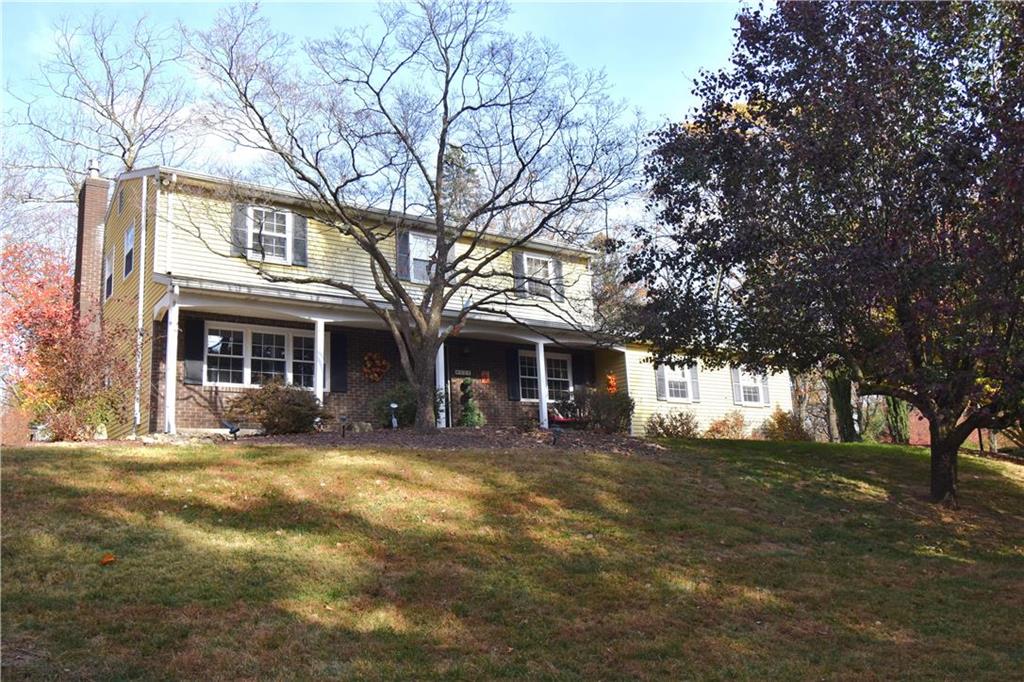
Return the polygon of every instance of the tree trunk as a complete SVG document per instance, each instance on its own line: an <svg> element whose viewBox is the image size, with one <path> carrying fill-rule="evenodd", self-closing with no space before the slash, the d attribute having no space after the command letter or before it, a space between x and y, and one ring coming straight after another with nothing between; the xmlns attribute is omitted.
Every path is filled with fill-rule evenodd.
<svg viewBox="0 0 1024 682"><path fill-rule="evenodd" d="M825 381L831 402L834 408L839 436L841 442L859 442L861 439L857 431L853 416L852 397L852 383L848 377L830 372L825 372Z"/></svg>
<svg viewBox="0 0 1024 682"><path fill-rule="evenodd" d="M946 503L954 507L958 507L957 466L957 458L960 443L956 443L954 438L936 438L940 429L932 428L931 453L931 500L940 503Z"/></svg>
<svg viewBox="0 0 1024 682"><path fill-rule="evenodd" d="M416 379L414 383L417 401L415 428L419 433L433 433L437 431L436 399L437 393L434 380L434 356L437 351L427 348L422 358L416 358L415 365Z"/></svg>

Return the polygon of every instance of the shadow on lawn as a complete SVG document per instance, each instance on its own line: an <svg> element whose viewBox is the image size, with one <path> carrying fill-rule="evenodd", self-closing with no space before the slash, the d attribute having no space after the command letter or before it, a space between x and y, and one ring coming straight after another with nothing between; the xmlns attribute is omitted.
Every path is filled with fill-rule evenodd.
<svg viewBox="0 0 1024 682"><path fill-rule="evenodd" d="M854 570L893 571L892 586L922 591L896 572L909 566L945 570L946 562L914 555L913 537L945 532L932 511L893 486L892 477L855 471L869 461L866 452L822 473L798 448L781 459L769 451L733 461L721 443L713 455L689 450L657 462L597 456L501 455L393 453L352 470L360 486L324 494L309 469L344 451L231 448L220 458L201 451L188 461L155 462L85 453L79 462L50 456L5 462L4 495L16 494L19 508L6 507L3 570L5 636L40 642L40 655L29 667L5 669L5 675L59 673L62 665L89 677L197 676L560 677L820 673L836 661L819 656L822 638L851 647L873 642L872 660L902 657L900 666L912 663L899 638L925 639L909 617L886 622L886 628L861 627L854 600L859 584L842 584ZM153 476L238 470L259 471L292 466L286 475L309 478L301 485L253 477L251 493L240 498L217 490L160 492ZM967 528L964 554L1018 570L988 530ZM948 606L968 625L982 617L966 596L951 595ZM121 484L102 491L75 477L106 470ZM851 613L815 611L808 604L850 598ZM352 498L369 490L388 510L373 515ZM100 550L117 553L120 561L104 569L95 564ZM862 595L870 608L884 609L884 597ZM995 495L1021 494L1008 481ZM881 489L881 495L865 494L861 486ZM894 504L909 513L893 517ZM456 507L440 516L439 505Z"/></svg>

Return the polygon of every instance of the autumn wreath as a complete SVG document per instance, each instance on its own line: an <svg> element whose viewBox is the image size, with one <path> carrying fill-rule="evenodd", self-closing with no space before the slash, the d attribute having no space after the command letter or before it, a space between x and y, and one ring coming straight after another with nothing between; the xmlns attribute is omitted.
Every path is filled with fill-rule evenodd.
<svg viewBox="0 0 1024 682"><path fill-rule="evenodd" d="M379 352L367 352L363 358L363 365L362 370L363 374L370 382L375 383L379 382L390 369L390 364L386 358Z"/></svg>

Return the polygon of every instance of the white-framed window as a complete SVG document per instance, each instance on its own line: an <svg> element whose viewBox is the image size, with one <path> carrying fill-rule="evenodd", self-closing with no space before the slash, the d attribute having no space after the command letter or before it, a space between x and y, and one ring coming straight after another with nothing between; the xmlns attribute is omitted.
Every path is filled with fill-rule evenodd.
<svg viewBox="0 0 1024 682"><path fill-rule="evenodd" d="M245 332L240 329L231 329L207 325L206 342L206 368L204 376L206 382L212 384L245 384Z"/></svg>
<svg viewBox="0 0 1024 682"><path fill-rule="evenodd" d="M572 370L571 356L557 353L545 353L545 360L547 375L548 401L555 402L570 400L573 395ZM535 351L519 351L520 398L524 401L539 401L537 361Z"/></svg>
<svg viewBox="0 0 1024 682"><path fill-rule="evenodd" d="M113 269L114 263L114 251L112 248L104 257L103 267L104 273L103 294L104 302L112 296L114 279Z"/></svg>
<svg viewBox="0 0 1024 682"><path fill-rule="evenodd" d="M524 255L525 274L527 278L526 287L530 295L547 298L553 297L552 282L554 275L551 258L531 255Z"/></svg>
<svg viewBox="0 0 1024 682"><path fill-rule="evenodd" d="M313 336L292 335L292 383L307 388L314 388L315 341Z"/></svg>
<svg viewBox="0 0 1024 682"><path fill-rule="evenodd" d="M311 331L207 321L206 326L206 348L204 374L204 385L219 386L259 386L274 380L313 389L314 383L315 341ZM324 382L326 391L328 368L325 361Z"/></svg>
<svg viewBox="0 0 1024 682"><path fill-rule="evenodd" d="M251 256L260 260L290 264L292 259L292 216L290 212L269 208L252 206L248 208L248 240Z"/></svg>
<svg viewBox="0 0 1024 682"><path fill-rule="evenodd" d="M287 375L286 334L258 331L252 331L251 336L250 349L250 383L260 385L275 381L287 382Z"/></svg>
<svg viewBox="0 0 1024 682"><path fill-rule="evenodd" d="M690 382L690 368L674 368L666 366L664 370L665 382L665 394L669 400L676 401L688 401L692 400L693 393Z"/></svg>
<svg viewBox="0 0 1024 682"><path fill-rule="evenodd" d="M123 277L126 278L134 271L135 233L135 227L132 223L124 234L124 260Z"/></svg>
<svg viewBox="0 0 1024 682"><path fill-rule="evenodd" d="M436 246L436 238L431 235L409 232L409 255L410 259L409 270L411 281L419 283L428 283L433 273L433 268L431 262Z"/></svg>
<svg viewBox="0 0 1024 682"><path fill-rule="evenodd" d="M762 378L740 370L739 375L739 387L741 400L744 405L757 406L763 405Z"/></svg>

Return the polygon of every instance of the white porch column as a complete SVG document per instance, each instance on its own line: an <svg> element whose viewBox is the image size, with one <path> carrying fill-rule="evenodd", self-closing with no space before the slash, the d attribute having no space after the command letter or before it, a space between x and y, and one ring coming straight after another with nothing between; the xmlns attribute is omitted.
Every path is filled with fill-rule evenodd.
<svg viewBox="0 0 1024 682"><path fill-rule="evenodd" d="M536 341L536 348L537 373L538 387L538 398L539 420L540 427L545 429L548 428L548 394L546 370L546 364L544 352L544 341Z"/></svg>
<svg viewBox="0 0 1024 682"><path fill-rule="evenodd" d="M324 393L324 381L325 355L324 351L325 343L325 321L317 318L314 322L315 329L314 336L315 353L314 358L314 385L315 395L320 404L323 405Z"/></svg>
<svg viewBox="0 0 1024 682"><path fill-rule="evenodd" d="M442 397L439 406L437 421L437 428L446 428L447 403L448 399L447 394L445 356L445 344L441 343L436 354L435 365L435 389Z"/></svg>
<svg viewBox="0 0 1024 682"><path fill-rule="evenodd" d="M176 434L176 395L179 319L179 306L176 295L172 293L170 304L167 313L167 334L165 348L165 383L164 392L165 424L164 429L167 434Z"/></svg>

